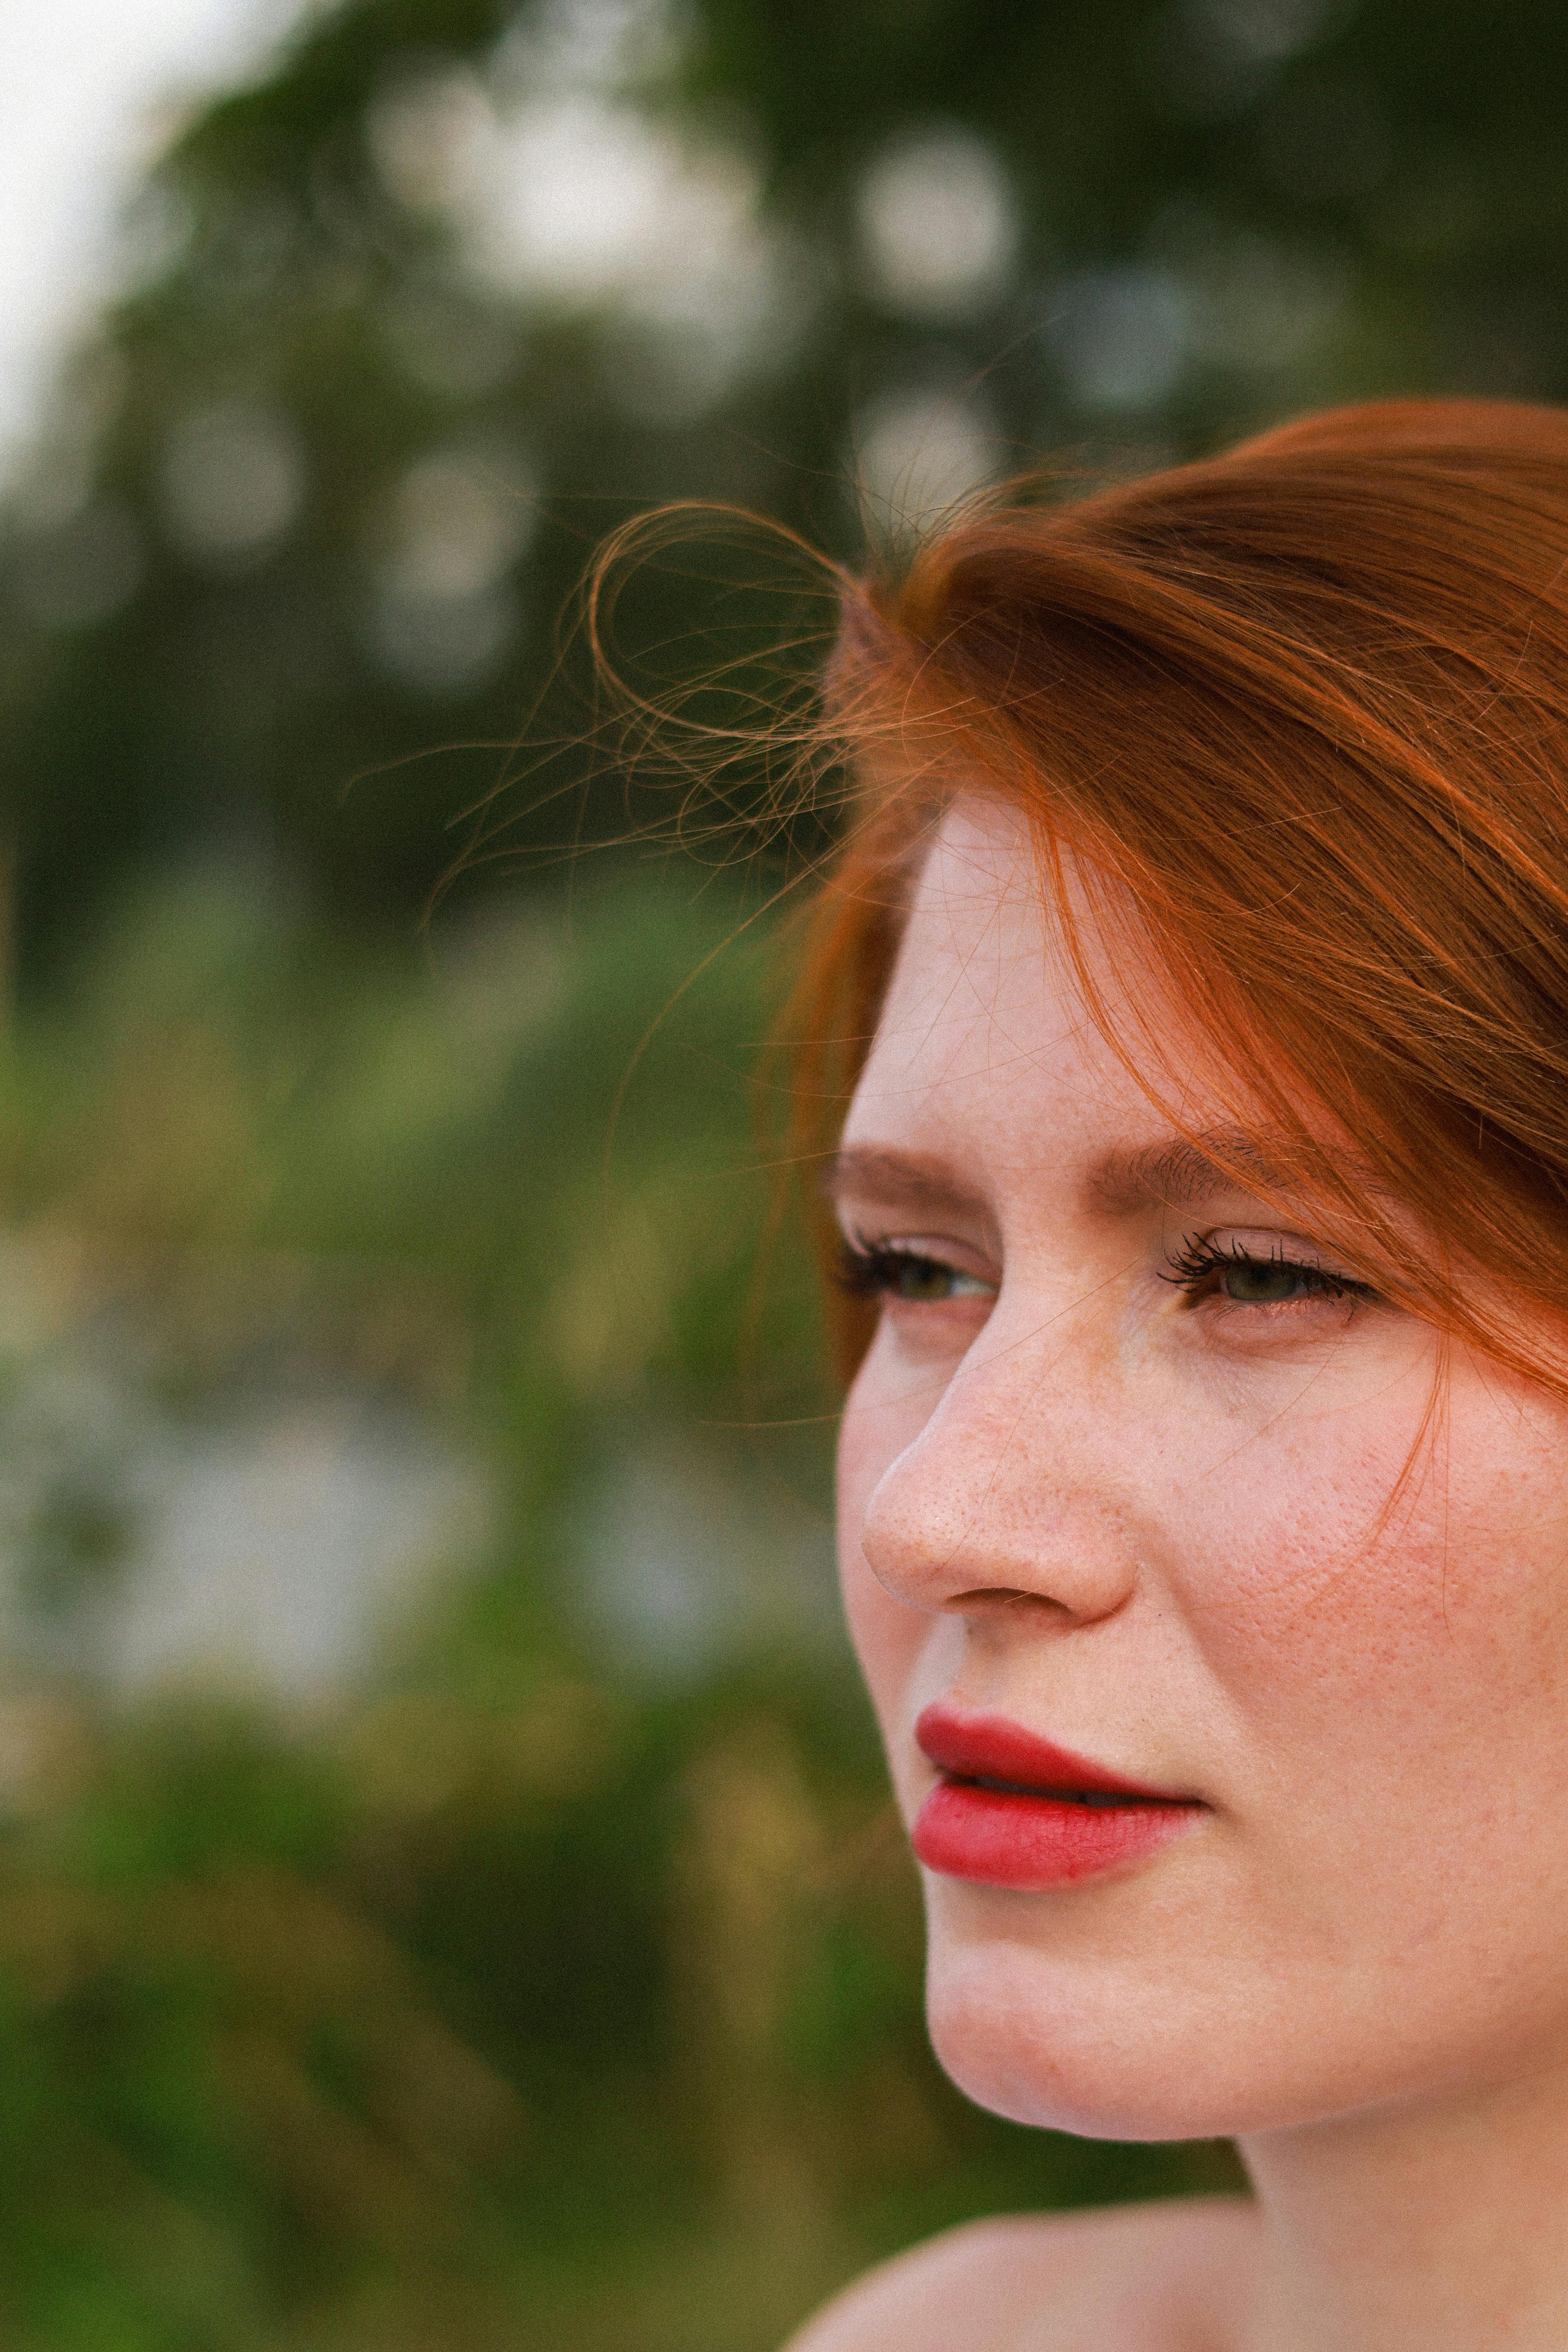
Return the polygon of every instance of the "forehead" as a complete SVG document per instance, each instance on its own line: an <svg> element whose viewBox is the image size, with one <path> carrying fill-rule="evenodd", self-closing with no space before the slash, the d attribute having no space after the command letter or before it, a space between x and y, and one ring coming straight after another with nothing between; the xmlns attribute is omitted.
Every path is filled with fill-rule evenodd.
<svg viewBox="0 0 1568 2352"><path fill-rule="evenodd" d="M972 1153L985 1146L1059 1150L1071 1136L1101 1141L1107 1126L1147 1135L1170 1127L1091 1019L1047 897L1034 844L1024 820L999 803L963 799L948 812L921 871L878 1030L847 1124L845 1142L921 1140L923 1147ZM1112 1020L1131 1010L1142 1026L1162 989L1153 964L1120 947L1112 957L1086 923L1079 945ZM1202 1050L1195 1038L1173 1055L1184 1112L1200 1108L1196 1071Z"/></svg>

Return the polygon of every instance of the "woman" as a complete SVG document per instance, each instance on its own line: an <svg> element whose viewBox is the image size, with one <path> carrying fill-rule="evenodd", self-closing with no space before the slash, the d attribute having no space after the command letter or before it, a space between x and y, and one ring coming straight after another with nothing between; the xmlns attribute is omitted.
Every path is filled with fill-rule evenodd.
<svg viewBox="0 0 1568 2352"><path fill-rule="evenodd" d="M848 1616L927 1890L931 2034L944 2067L979 2103L1028 2124L1122 2138L1237 2135L1255 2196L962 2229L864 2280L796 2338L799 2351L1459 2352L1568 2345L1568 415L1496 404L1405 401L1327 415L1071 507L981 513L928 544L900 584L850 594L831 691L859 797L847 847L819 901L802 1004L816 1048L799 1087L804 1106L852 1097L826 1155L850 1385L840 1448L841 1554Z"/></svg>

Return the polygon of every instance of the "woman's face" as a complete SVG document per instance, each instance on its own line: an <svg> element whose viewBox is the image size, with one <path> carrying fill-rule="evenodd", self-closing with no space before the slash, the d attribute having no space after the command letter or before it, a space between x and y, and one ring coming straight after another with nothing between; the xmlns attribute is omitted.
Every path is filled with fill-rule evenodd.
<svg viewBox="0 0 1568 2352"><path fill-rule="evenodd" d="M847 1607L907 1821L942 1790L924 1822L933 2037L947 2069L977 2100L1022 2120L1096 2134L1158 2137L1259 2130L1398 2100L1473 2092L1568 2059L1568 1412L1551 1398L1457 1349L1443 1390L1435 1333L1368 1293L1362 1265L1226 1181L1181 1140L1100 1036L1054 953L1022 825L977 800L951 814L925 867L876 1040L848 1118L835 1187L847 1235L883 1302L879 1330L848 1398L840 1453L840 1544ZM1074 1759L1185 1806L1082 1805L975 1789L974 1779L1089 1789ZM1187 1136L1225 1125L1204 1078L1205 1049L1172 1018L1168 1035ZM1147 1013L1159 987L1120 950L1098 978ZM1028 1737L1071 1753L1048 1775Z"/></svg>

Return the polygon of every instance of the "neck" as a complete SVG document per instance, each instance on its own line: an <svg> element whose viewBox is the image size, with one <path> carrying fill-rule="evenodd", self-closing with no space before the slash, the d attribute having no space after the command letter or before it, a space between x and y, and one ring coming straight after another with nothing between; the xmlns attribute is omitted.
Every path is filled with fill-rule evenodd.
<svg viewBox="0 0 1568 2352"><path fill-rule="evenodd" d="M1245 2138L1241 2148L1261 2207L1267 2241L1258 2307L1244 2342L1250 2352L1560 2352L1568 2342L1568 2070L1561 2069L1445 2104L1382 2108L1332 2122Z"/></svg>

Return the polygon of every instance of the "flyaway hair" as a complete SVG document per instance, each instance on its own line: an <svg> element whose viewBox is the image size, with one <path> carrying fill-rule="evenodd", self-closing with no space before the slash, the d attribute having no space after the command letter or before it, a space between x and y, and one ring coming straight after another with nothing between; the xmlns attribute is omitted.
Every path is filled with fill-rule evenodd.
<svg viewBox="0 0 1568 2352"><path fill-rule="evenodd" d="M854 781L848 826L811 916L789 1031L796 1040L796 1150L830 1150L896 955L910 876L942 808L960 791L994 794L1026 815L1069 955L1086 923L1137 940L1233 1076L1226 1114L1251 1139L1245 1181L1316 1202L1329 1235L1348 1221L1371 1238L1379 1287L1505 1363L1568 1392L1568 413L1506 403L1409 399L1332 411L1265 434L1230 451L1061 505L1017 499L975 509L922 543L900 576L849 583L826 684L827 720ZM1171 1109L1181 1092L1160 1007L1112 1015L1090 995L1090 1007L1142 1082ZM851 1301L840 1334L847 1370L866 1336Z"/></svg>

